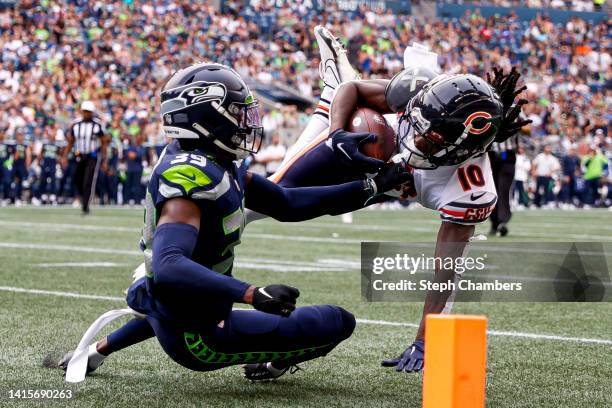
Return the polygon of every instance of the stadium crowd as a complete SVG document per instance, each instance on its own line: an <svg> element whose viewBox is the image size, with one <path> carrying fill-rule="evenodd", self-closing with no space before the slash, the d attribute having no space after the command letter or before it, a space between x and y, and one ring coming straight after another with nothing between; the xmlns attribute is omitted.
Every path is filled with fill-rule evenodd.
<svg viewBox="0 0 612 408"><path fill-rule="evenodd" d="M447 3L468 4L473 4L485 6L514 7L543 8L547 8L564 9L578 11L595 11L602 10L606 0L443 0Z"/></svg>
<svg viewBox="0 0 612 408"><path fill-rule="evenodd" d="M79 102L92 99L112 141L109 148L109 165L101 170L97 191L102 203L138 203L143 197L147 176L165 141L159 129L156 92L174 69L205 58L233 66L242 76L263 83L282 82L297 89L304 96L317 98L322 87L318 72L318 52L312 30L316 24L325 24L346 42L350 59L363 78L388 78L401 69L404 47L414 41L427 44L440 55L440 64L444 72L469 72L484 76L496 64L508 70L512 64L520 67L527 89L525 96L530 102L524 113L533 121L523 137L526 175L517 170L517 186L524 183L521 204L548 205L556 200L565 205L609 205L610 189L606 170L612 151L609 125L611 117L612 81L609 22L595 24L575 17L564 24L555 24L543 14L530 21L520 21L513 13L485 18L476 11L457 19L440 19L433 21L361 7L354 11L339 11L335 5L322 10L309 9L302 1L287 1L284 8L275 8L272 1L252 0L247 7L242 1L226 1L222 12L206 2L159 0L150 1L132 0L108 2L20 0L19 7L0 9L0 130L1 194L4 204L29 199L37 202L72 201L71 163L78 159L73 153L65 160L57 160L55 179L40 181L44 142L65 143L65 133L71 121L77 118ZM265 106L264 119L271 140L275 134L296 136L311 112L298 112L294 107ZM128 180L141 180L139 189L127 186ZM555 1L526 1L554 6ZM139 191L127 198L125 191ZM281 144L291 144L286 136ZM495 3L517 3L502 0Z"/></svg>

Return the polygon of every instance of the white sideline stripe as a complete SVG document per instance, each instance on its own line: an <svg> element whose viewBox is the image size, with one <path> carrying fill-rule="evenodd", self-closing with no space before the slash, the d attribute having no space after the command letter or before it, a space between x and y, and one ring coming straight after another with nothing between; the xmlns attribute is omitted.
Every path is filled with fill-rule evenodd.
<svg viewBox="0 0 612 408"><path fill-rule="evenodd" d="M495 336L527 338L537 340L545 340L594 344L612 345L612 340L587 338L569 337L555 335L551 335L510 331L487 330L488 334ZM53 296L85 299L98 300L124 301L126 299L119 297L82 294L78 293L58 291L53 291L23 288L3 286L0 286L0 291ZM418 325L414 323L396 322L381 320L377 320L357 318L356 321L361 324L418 328Z"/></svg>
<svg viewBox="0 0 612 408"><path fill-rule="evenodd" d="M327 267L323 265L318 267L314 266L288 265L282 264L266 263L262 263L239 261L238 260L234 262L234 267L250 269L261 270L273 271L278 272L337 272L346 270L341 268Z"/></svg>
<svg viewBox="0 0 612 408"><path fill-rule="evenodd" d="M268 260L260 258L251 258L245 257L235 261L234 266L241 268L245 268L261 270L268 270L280 272L333 272L344 271L348 269L337 265L331 265L321 262L321 263L274 260ZM142 252L135 250L124 250L103 248L81 247L65 245L31 244L4 242L0 242L0 248L55 250L59 251L110 254L116 254L142 256ZM48 267L71 267L75 266L92 267L100 266L103 267L120 266L125 264L118 264L107 262L85 262L81 263L63 263L39 264L35 266Z"/></svg>
<svg viewBox="0 0 612 408"><path fill-rule="evenodd" d="M125 301L125 298L109 296L83 294L70 292L56 291L52 291L35 289L31 289L14 287L0 286L0 291L19 293L35 294L40 295L45 295L63 297L86 299L97 300L121 301Z"/></svg>
<svg viewBox="0 0 612 408"><path fill-rule="evenodd" d="M140 232L142 228L130 227L108 226L81 224L51 223L42 223L11 221L0 221L0 225L22 227L30 227L38 229L65 230L99 231L126 232Z"/></svg>
<svg viewBox="0 0 612 408"><path fill-rule="evenodd" d="M127 264L120 263L106 262L65 262L63 263L43 263L33 264L33 266L41 267L45 268L60 267L83 267L87 268L102 267L111 267L126 266Z"/></svg>
<svg viewBox="0 0 612 408"><path fill-rule="evenodd" d="M58 231L67 230L96 231L104 231L134 233L140 233L142 228L131 227L91 225L56 223L43 223L8 221L0 220L0 225L20 227L31 227L37 229L41 229ZM351 225L317 222L309 224L296 224L291 226L308 229L327 228L349 228L358 231L400 231L433 232L433 229L415 226L409 224L401 227L393 226L355 225ZM354 244L359 243L363 240L355 239L324 237L313 237L307 236L285 235L281 233L274 234L258 233L249 233L254 229L246 230L245 237L261 238L271 240L324 243L347 244ZM612 236L608 235L578 234L569 234L565 233L563 236L568 239L579 241L583 240L590 241L594 240L605 241L612 241ZM552 234L524 231L514 232L513 237L543 238L548 238ZM439 226L439 221L431 221Z"/></svg>
<svg viewBox="0 0 612 408"><path fill-rule="evenodd" d="M135 255L142 255L142 251L132 250L125 250L109 248L86 247L67 245L37 244L31 243L32 244L8 242L0 242L0 248L23 249L33 249L52 250L74 252L96 253L105 254Z"/></svg>

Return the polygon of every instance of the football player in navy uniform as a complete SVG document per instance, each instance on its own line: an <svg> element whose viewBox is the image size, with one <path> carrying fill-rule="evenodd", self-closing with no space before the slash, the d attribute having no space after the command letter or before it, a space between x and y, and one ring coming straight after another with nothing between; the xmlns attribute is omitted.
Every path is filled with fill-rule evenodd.
<svg viewBox="0 0 612 408"><path fill-rule="evenodd" d="M28 169L31 163L32 158L30 145L25 142L25 137L23 131L17 131L15 143L12 150L13 156L13 160L9 178L12 186L14 184L12 191L12 197L14 204L18 206L21 205L21 198L24 185L27 184L28 178Z"/></svg>
<svg viewBox="0 0 612 408"><path fill-rule="evenodd" d="M12 154L12 146L5 142L5 135L4 131L0 131L0 191L3 195L2 200L0 200L1 205L5 205L10 199L10 171L8 165L8 161Z"/></svg>
<svg viewBox="0 0 612 408"><path fill-rule="evenodd" d="M40 176L40 180L38 192L38 198L44 203L56 204L57 184L56 175L58 160L60 156L61 150L60 146L56 143L54 130L47 133L47 137L42 146L39 158L39 162L41 171Z"/></svg>
<svg viewBox="0 0 612 408"><path fill-rule="evenodd" d="M60 163L62 167L62 177L60 180L60 185L58 195L59 201L62 203L66 203L74 199L75 195L74 180L74 176L76 172L77 160L76 151L74 146L69 150L68 142L62 142L62 157Z"/></svg>
<svg viewBox="0 0 612 408"><path fill-rule="evenodd" d="M145 204L145 223L141 245L145 255L146 275L133 283L128 292L127 303L134 310L143 315L145 319L135 319L89 348L87 362L89 371L97 368L107 355L144 340L156 336L165 352L179 364L196 371L213 370L236 364L245 364L245 377L254 380L276 378L297 363L323 356L352 334L355 324L354 316L338 306L318 305L295 308L299 290L282 284L259 286L236 279L233 275L234 247L239 244L245 222L243 213L246 207L283 221L300 221L328 214L340 214L360 207L374 195L391 189L405 182L409 176L400 164L388 164L373 178L363 178L339 185L288 189L247 171L242 159L256 151L263 136L257 103L245 83L235 71L223 65L202 63L177 71L164 86L161 93L161 115L165 133L173 139L157 163L148 186ZM70 361L78 356L78 352L66 355L59 364L70 372ZM231 310L234 303L251 304L257 310Z"/></svg>
<svg viewBox="0 0 612 408"><path fill-rule="evenodd" d="M361 144L375 139L375 135L366 133L354 134L344 130L357 106L371 108L392 120L396 117L397 153L391 161L403 164L412 171L412 179L401 188L375 197L367 203L386 200L393 196L416 202L439 213L441 220L436 246L435 257L457 259L465 254L476 225L487 220L496 203L497 197L489 160L485 153L493 141L503 141L515 134L523 126L531 122L517 119L525 100L514 101L523 88L515 89L520 75L513 69L508 75L498 69L488 81L473 75L437 75L437 56L425 50L409 46L404 56L405 69L390 80L357 81L341 44L328 30L319 26L314 30L322 53L320 73L326 87L320 100L330 108L314 113L321 126L311 129L314 118L285 158L279 169L270 179L284 187L299 187L347 182L368 173L375 173L385 162L364 155L358 150ZM421 323L414 341L399 357L383 361L384 366L393 367L398 371L420 371L423 366L425 315L432 313L450 312L453 297L451 293L431 291L426 298ZM436 280L445 281L460 279L453 270L436 269ZM261 217L249 212L246 220L251 221ZM324 99L328 87L334 89L333 95Z"/></svg>

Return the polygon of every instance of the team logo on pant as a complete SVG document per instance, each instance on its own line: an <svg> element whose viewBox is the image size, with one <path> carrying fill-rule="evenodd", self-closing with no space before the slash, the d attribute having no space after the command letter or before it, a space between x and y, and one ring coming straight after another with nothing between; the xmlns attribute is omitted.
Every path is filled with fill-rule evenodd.
<svg viewBox="0 0 612 408"><path fill-rule="evenodd" d="M334 346L330 344L289 351L260 351L232 353L226 353L213 350L203 342L201 335L197 333L184 332L184 337L186 345L189 351L195 358L201 362L209 364L227 364L273 362L297 358L304 359L305 356L312 355L321 355L320 350Z"/></svg>
<svg viewBox="0 0 612 408"><path fill-rule="evenodd" d="M488 120L492 118L491 114L483 111L480 111L470 114L463 124L467 129L469 125L469 133L476 134L481 134L486 132L491 127L491 123ZM482 127L478 127L479 124Z"/></svg>

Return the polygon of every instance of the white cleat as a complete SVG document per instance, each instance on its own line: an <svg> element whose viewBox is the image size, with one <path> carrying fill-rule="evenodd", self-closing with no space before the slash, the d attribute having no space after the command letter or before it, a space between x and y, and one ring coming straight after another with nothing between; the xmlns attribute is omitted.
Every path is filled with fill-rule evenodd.
<svg viewBox="0 0 612 408"><path fill-rule="evenodd" d="M333 89L337 88L342 83L360 78L351 65L347 56L347 51L339 40L333 36L331 32L324 27L319 25L314 28L314 33L317 41L321 56L321 61L319 67L319 73L321 78L327 86Z"/></svg>
<svg viewBox="0 0 612 408"><path fill-rule="evenodd" d="M347 224L352 224L353 222L353 213L345 213L341 215L341 219L342 223Z"/></svg>

